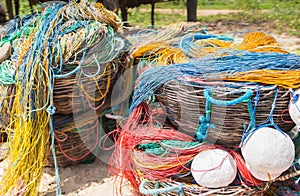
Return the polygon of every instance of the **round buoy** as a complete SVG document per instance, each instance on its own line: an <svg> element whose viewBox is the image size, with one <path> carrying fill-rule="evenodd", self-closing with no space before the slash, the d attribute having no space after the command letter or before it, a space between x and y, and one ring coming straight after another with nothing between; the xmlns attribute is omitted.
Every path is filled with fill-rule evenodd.
<svg viewBox="0 0 300 196"><path fill-rule="evenodd" d="M288 135L273 128L268 127L264 127L258 129L253 133L247 137L241 149L242 154L245 160L247 166L253 176L258 179L264 181L268 181L273 179L279 176L279 175L290 167L294 160L295 154L295 148L293 142Z"/></svg>
<svg viewBox="0 0 300 196"><path fill-rule="evenodd" d="M249 170L252 175L253 176L257 179L261 180L262 181L269 181L275 179L281 175L281 171L280 173L269 173L265 171L260 171L259 169L261 168L255 168L250 166L246 164Z"/></svg>
<svg viewBox="0 0 300 196"><path fill-rule="evenodd" d="M299 126L300 126L300 89L299 89L295 91L295 93L292 98L290 102L289 109L289 113L292 119L295 123L296 124Z"/></svg>
<svg viewBox="0 0 300 196"><path fill-rule="evenodd" d="M193 177L197 183L201 186L211 188L216 188L228 186L235 178L237 173L237 169L236 164L232 156L227 152L223 150L219 149L210 149L201 152L196 156L192 162L191 167L191 172Z"/></svg>

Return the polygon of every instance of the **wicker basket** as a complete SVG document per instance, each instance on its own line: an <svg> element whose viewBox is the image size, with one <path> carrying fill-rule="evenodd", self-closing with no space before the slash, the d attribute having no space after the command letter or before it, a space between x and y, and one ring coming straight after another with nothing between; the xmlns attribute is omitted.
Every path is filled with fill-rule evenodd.
<svg viewBox="0 0 300 196"><path fill-rule="evenodd" d="M262 192L262 190L256 187L250 187L245 185L237 186L229 186L221 188L215 188L213 189L209 188L201 187L195 184L191 184L169 180L167 182L167 180L159 183L156 181L145 181L145 184L140 184L143 185L144 193L148 193L146 192L151 191L154 189L158 190L161 189L173 189L173 190L158 194L156 195L163 196L177 196L181 193L186 196L207 195L224 195L222 196L228 195L232 196L233 195L256 195L254 194L260 195Z"/></svg>
<svg viewBox="0 0 300 196"><path fill-rule="evenodd" d="M208 87L215 88L224 92L221 96L213 95L215 99L222 100L233 100L243 95L243 92L235 93L231 93L232 89L221 86L216 87L214 83L208 83L204 85L198 85L172 81L160 87L156 92L157 98L166 112L170 121L175 128L181 131L188 133L189 135L194 134L199 126L199 117L205 115L205 108L206 100L203 94L204 90ZM226 106L212 105L211 111L212 110L210 122L215 125L215 129L208 129L208 135L205 141L228 146L236 146L240 144L242 135L246 125L249 125L250 119L247 103L242 103L230 106ZM283 113L288 107L290 96L287 89L279 88L276 104L273 115L274 123L278 125L284 132L290 131L295 125L287 112ZM260 91L260 96L256 111L256 124L262 123L268 119L275 95L276 88L272 87L268 88L262 88ZM251 97L252 107L254 104L254 100L257 90L253 88L253 93Z"/></svg>
<svg viewBox="0 0 300 196"><path fill-rule="evenodd" d="M140 185L140 191L146 195L151 192L154 193L154 192L159 193L156 195L162 196L166 196L175 195L173 196L182 195L188 196L205 195L221 195L225 196L238 195L274 195L277 188L282 186L289 187L293 190L293 186L297 186L295 189L299 188L299 186L294 184L296 183L290 179L294 177L300 176L300 172L294 172L290 173L286 172L279 177L271 182L266 182L260 186L248 186L242 182L241 185L230 185L226 187L218 188L210 188L202 187L196 184L191 183L187 183L183 181L178 181L171 179L165 179L159 182L158 181L144 180Z"/></svg>
<svg viewBox="0 0 300 196"><path fill-rule="evenodd" d="M61 167L65 167L71 165L75 165L82 162L88 161L94 157L92 153L93 148L98 145L98 118L94 119L87 113L80 115L82 116L81 120L74 120L73 115L54 115L55 140L55 153L58 165ZM48 166L54 166L54 162L52 152L50 147L50 153L48 157Z"/></svg>
<svg viewBox="0 0 300 196"><path fill-rule="evenodd" d="M110 95L113 87L118 78L118 76L124 69L125 64L125 52L120 57L113 61L104 65L100 66L100 70L98 70L98 67L93 67L83 68L83 71L88 75L92 75L98 73L96 77L89 77L83 74L79 75L74 74L65 78L59 78L55 79L53 95L54 95L54 102L56 109L56 113L61 114L68 114L80 112L83 112L91 108L97 108L97 111L99 114L105 111L108 107L102 107L102 105L106 105Z"/></svg>

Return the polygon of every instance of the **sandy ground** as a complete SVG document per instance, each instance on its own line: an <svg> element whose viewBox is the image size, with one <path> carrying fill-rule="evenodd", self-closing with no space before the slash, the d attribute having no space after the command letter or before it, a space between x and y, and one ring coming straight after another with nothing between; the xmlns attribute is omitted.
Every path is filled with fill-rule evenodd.
<svg viewBox="0 0 300 196"><path fill-rule="evenodd" d="M197 16L204 16L215 15L222 14L237 13L243 11L241 10L197 10ZM155 8L155 12L158 13L174 14L178 14L187 15L187 10L183 9L163 9ZM137 9L141 12L149 12L149 9L141 8L131 8L133 9Z"/></svg>
<svg viewBox="0 0 300 196"><path fill-rule="evenodd" d="M64 168L60 168L60 175L62 195L69 196L103 196L112 196L116 195L116 188L120 186L120 178L114 178L108 175L108 165L101 160L97 159L94 163L88 164L82 164L68 167ZM53 168L46 168L42 178L41 185L39 191L41 195L50 196L56 196L56 190L54 170ZM124 195L132 195L131 190L129 185L123 182L122 188Z"/></svg>

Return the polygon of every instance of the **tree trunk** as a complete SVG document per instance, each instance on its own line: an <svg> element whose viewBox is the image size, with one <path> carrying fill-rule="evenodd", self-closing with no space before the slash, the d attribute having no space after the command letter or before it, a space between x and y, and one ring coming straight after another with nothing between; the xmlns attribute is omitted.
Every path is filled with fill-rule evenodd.
<svg viewBox="0 0 300 196"><path fill-rule="evenodd" d="M15 13L16 17L19 17L19 13L20 5L19 0L15 0Z"/></svg>
<svg viewBox="0 0 300 196"><path fill-rule="evenodd" d="M0 3L0 24L3 23L7 22L6 21L6 14L4 9Z"/></svg>
<svg viewBox="0 0 300 196"><path fill-rule="evenodd" d="M127 7L124 6L126 5L121 5L121 9L120 7L121 11L121 15L123 23L124 21L124 26L129 26L127 15L128 14L127 11Z"/></svg>
<svg viewBox="0 0 300 196"><path fill-rule="evenodd" d="M9 19L10 20L14 18L13 8L12 4L12 0L6 0L6 5L8 13Z"/></svg>
<svg viewBox="0 0 300 196"><path fill-rule="evenodd" d="M151 7L151 23L152 27L154 27L154 23L155 23L154 19L154 15L155 11L154 12L155 8L155 4L156 3L152 2Z"/></svg>
<svg viewBox="0 0 300 196"><path fill-rule="evenodd" d="M197 20L197 0L187 0L187 21L192 22L196 22Z"/></svg>

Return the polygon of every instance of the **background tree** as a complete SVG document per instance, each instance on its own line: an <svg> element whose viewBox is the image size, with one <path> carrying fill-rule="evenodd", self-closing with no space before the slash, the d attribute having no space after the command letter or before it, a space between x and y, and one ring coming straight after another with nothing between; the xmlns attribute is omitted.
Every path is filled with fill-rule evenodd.
<svg viewBox="0 0 300 196"><path fill-rule="evenodd" d="M0 23L2 23L6 22L6 14L4 9L0 3Z"/></svg>
<svg viewBox="0 0 300 196"><path fill-rule="evenodd" d="M18 17L19 15L20 5L20 1L18 0L6 0L6 5L9 18L9 20L13 19L14 17ZM46 2L47 0L28 0L29 4L32 10L34 8L32 7L40 2ZM67 2L70 0L61 0ZM14 6L13 4L14 1ZM52 0L49 0L50 1Z"/></svg>
<svg viewBox="0 0 300 196"><path fill-rule="evenodd" d="M197 20L197 0L187 0L187 21L192 22L196 22Z"/></svg>
<svg viewBox="0 0 300 196"><path fill-rule="evenodd" d="M121 11L121 15L122 21L126 22L124 24L126 25L130 25L127 23L128 19L128 16L127 18L128 13L128 9L131 8L138 7L142 4L151 4L151 23L153 27L154 25L154 21L155 3L162 1L163 0L98 0L98 2L103 3L103 4L107 9L112 10L116 10L120 9Z"/></svg>

